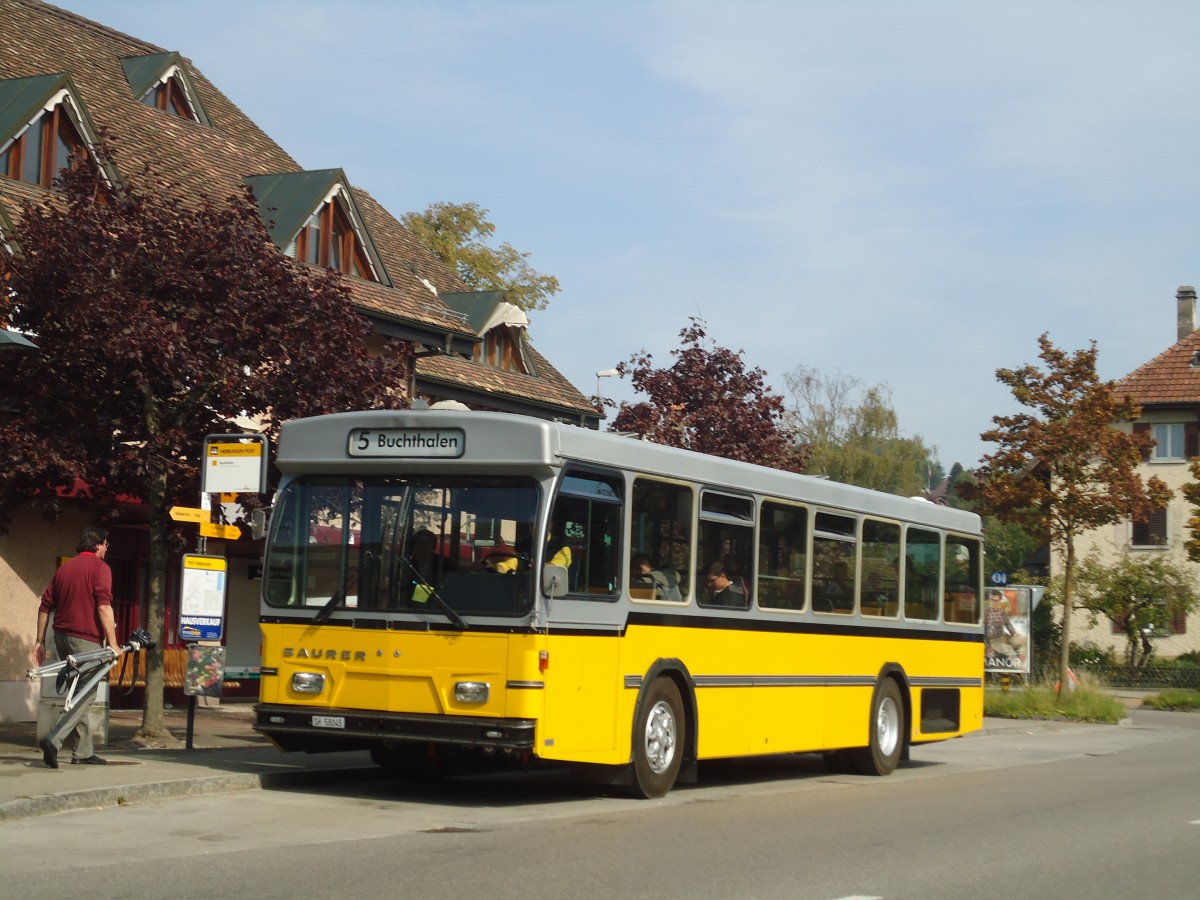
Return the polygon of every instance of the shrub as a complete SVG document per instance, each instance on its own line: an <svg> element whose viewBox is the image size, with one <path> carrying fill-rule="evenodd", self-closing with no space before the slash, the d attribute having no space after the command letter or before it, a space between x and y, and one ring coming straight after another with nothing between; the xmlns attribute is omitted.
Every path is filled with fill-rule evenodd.
<svg viewBox="0 0 1200 900"><path fill-rule="evenodd" d="M1195 690L1167 689L1158 694L1147 697L1143 700L1142 706L1165 710L1193 710L1200 709L1200 691Z"/></svg>
<svg viewBox="0 0 1200 900"><path fill-rule="evenodd" d="M990 717L1080 721L1115 724L1127 716L1124 706L1100 687L1084 679L1075 690L1064 691L1059 697L1053 683L1036 684L1004 691L990 688L984 692L984 714Z"/></svg>

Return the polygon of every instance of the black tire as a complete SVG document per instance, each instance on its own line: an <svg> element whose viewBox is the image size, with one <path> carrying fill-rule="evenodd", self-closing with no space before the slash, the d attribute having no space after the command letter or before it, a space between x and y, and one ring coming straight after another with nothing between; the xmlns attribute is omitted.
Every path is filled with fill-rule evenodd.
<svg viewBox="0 0 1200 900"><path fill-rule="evenodd" d="M680 770L684 752L685 725L683 704L678 687L669 677L659 677L652 682L642 700L635 718L633 738L633 763L637 790L644 798L658 798L666 795L674 785Z"/></svg>
<svg viewBox="0 0 1200 900"><path fill-rule="evenodd" d="M906 729L904 707L899 687L894 679L884 678L876 685L871 708L869 747L857 748L850 751L854 766L860 774L882 776L892 773L898 765L904 750Z"/></svg>

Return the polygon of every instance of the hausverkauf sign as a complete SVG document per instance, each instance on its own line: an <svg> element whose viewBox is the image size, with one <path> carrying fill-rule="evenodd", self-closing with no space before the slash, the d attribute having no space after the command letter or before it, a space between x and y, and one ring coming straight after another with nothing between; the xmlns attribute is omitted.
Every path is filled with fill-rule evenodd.
<svg viewBox="0 0 1200 900"><path fill-rule="evenodd" d="M352 429L349 434L348 445L348 456L359 458L459 458L465 453L465 433L460 429L399 428L395 429Z"/></svg>
<svg viewBox="0 0 1200 900"><path fill-rule="evenodd" d="M198 554L185 554L183 561L180 608L180 639L185 642L202 641L218 641L222 639L225 606L227 562L225 558Z"/></svg>

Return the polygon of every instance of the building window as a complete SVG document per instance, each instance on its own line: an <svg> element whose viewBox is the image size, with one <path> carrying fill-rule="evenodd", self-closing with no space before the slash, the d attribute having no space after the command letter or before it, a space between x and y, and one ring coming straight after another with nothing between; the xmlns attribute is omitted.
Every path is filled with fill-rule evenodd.
<svg viewBox="0 0 1200 900"><path fill-rule="evenodd" d="M171 76L160 82L148 91L141 99L142 104L152 108L157 108L177 117L192 121L198 121L185 92L175 77Z"/></svg>
<svg viewBox="0 0 1200 900"><path fill-rule="evenodd" d="M1167 514L1165 508L1152 511L1146 520L1141 522L1135 520L1132 524L1132 537L1131 542L1133 547L1161 547L1167 545Z"/></svg>
<svg viewBox="0 0 1200 900"><path fill-rule="evenodd" d="M0 173L12 179L51 188L61 169L74 167L85 151L83 142L61 103L44 112L0 155Z"/></svg>
<svg viewBox="0 0 1200 900"><path fill-rule="evenodd" d="M519 343L519 330L502 327L495 327L487 332L482 343L476 345L473 351L473 358L477 361L494 368L521 374L529 374L524 363Z"/></svg>
<svg viewBox="0 0 1200 900"><path fill-rule="evenodd" d="M329 201L313 214L288 249L288 254L305 262L326 267L342 273L367 280L376 280L348 217L337 201Z"/></svg>
<svg viewBox="0 0 1200 900"><path fill-rule="evenodd" d="M1159 423L1151 425L1151 434L1156 443L1151 452L1151 458L1156 460L1171 459L1183 459L1185 455L1184 439L1185 435L1185 428L1183 423Z"/></svg>

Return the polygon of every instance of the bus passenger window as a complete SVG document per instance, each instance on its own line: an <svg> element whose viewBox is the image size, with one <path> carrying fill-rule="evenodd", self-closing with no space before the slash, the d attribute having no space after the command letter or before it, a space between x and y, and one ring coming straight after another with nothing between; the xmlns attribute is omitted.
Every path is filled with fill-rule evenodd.
<svg viewBox="0 0 1200 900"><path fill-rule="evenodd" d="M699 546L700 562L704 567L698 576L699 604L705 606L745 609L751 606L752 564L754 552L753 503L749 498L727 495L705 490L702 496L699 529Z"/></svg>
<svg viewBox="0 0 1200 900"><path fill-rule="evenodd" d="M805 584L807 565L807 510L803 507L768 501L763 501L760 513L758 557L758 602L761 607L768 608L799 610L805 607Z"/></svg>
<svg viewBox="0 0 1200 900"><path fill-rule="evenodd" d="M688 574L691 570L691 530L693 503L693 493L690 487L638 478L634 482L632 492L632 524L629 547L631 561L640 555L646 555L652 572L659 572L666 584L659 599L681 603L689 597ZM644 589L641 571L628 575L631 596L638 598L633 589Z"/></svg>
<svg viewBox="0 0 1200 900"><path fill-rule="evenodd" d="M898 524L864 519L861 552L860 611L863 616L897 617L899 609L900 528Z"/></svg>
<svg viewBox="0 0 1200 900"><path fill-rule="evenodd" d="M813 611L849 615L854 612L856 593L855 565L857 524L855 518L819 511L815 517L813 547Z"/></svg>
<svg viewBox="0 0 1200 900"><path fill-rule="evenodd" d="M979 622L980 608L978 600L978 587L981 571L979 541L949 534L946 539L945 608L945 621L967 624L973 624Z"/></svg>
<svg viewBox="0 0 1200 900"><path fill-rule="evenodd" d="M939 614L939 578L941 566L941 552L940 537L938 533L910 527L906 533L905 550L904 605L904 618L922 620L936 620Z"/></svg>
<svg viewBox="0 0 1200 900"><path fill-rule="evenodd" d="M598 598L614 598L619 589L618 558L622 517L623 483L618 474L569 471L563 479L553 505L545 556L542 564L564 566L568 571L568 593Z"/></svg>

